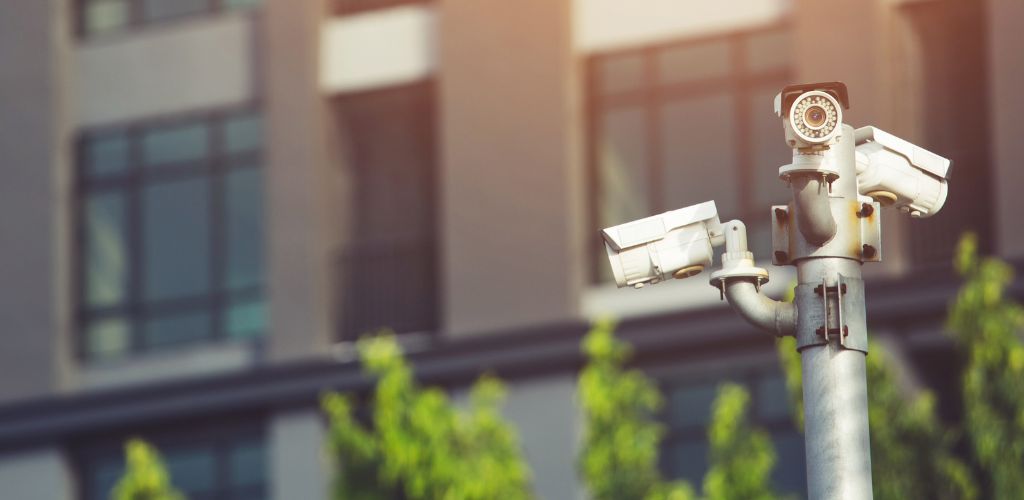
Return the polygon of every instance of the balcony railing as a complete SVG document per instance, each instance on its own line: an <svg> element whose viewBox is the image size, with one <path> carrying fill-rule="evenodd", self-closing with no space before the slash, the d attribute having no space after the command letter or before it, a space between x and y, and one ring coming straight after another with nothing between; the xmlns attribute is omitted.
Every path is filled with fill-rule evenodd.
<svg viewBox="0 0 1024 500"><path fill-rule="evenodd" d="M344 250L340 258L342 307L340 322L341 340L353 340L364 334L386 328L398 333L431 332L436 331L438 319L438 295L439 291L436 268L436 246L432 239L424 237L410 237L354 243Z"/></svg>

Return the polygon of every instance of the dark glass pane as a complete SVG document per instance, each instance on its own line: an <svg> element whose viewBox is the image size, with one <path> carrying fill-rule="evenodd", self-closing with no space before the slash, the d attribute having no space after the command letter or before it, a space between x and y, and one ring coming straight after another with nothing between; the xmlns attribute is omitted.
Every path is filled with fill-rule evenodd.
<svg viewBox="0 0 1024 500"><path fill-rule="evenodd" d="M267 327L266 306L262 299L247 301L234 301L227 310L226 321L228 336L232 338L247 338L261 336L266 332Z"/></svg>
<svg viewBox="0 0 1024 500"><path fill-rule="evenodd" d="M746 51L747 69L752 72L785 68L790 64L792 57L792 40L791 33L786 29L756 33L744 38L744 47Z"/></svg>
<svg viewBox="0 0 1024 500"><path fill-rule="evenodd" d="M757 417L761 419L770 420L785 420L790 417L790 406L787 388L783 377L779 375L769 375L757 380L756 385Z"/></svg>
<svg viewBox="0 0 1024 500"><path fill-rule="evenodd" d="M209 256L209 184L206 178L153 184L145 187L143 191L143 267L145 275L144 295L146 299L165 299L205 293L209 291L210 285Z"/></svg>
<svg viewBox="0 0 1024 500"><path fill-rule="evenodd" d="M669 396L670 424L673 428L682 428L698 426L703 426L709 422L713 402L717 393L716 385L707 384L705 385L697 385L674 388Z"/></svg>
<svg viewBox="0 0 1024 500"><path fill-rule="evenodd" d="M725 40L719 40L663 49L659 51L656 58L658 71L658 79L660 84L670 84L712 78L719 78L729 76L732 65L729 42Z"/></svg>
<svg viewBox="0 0 1024 500"><path fill-rule="evenodd" d="M143 339L146 347L152 349L159 349L164 347L192 343L212 338L211 329L210 314L204 310L191 312L174 314L160 315L146 321L143 331Z"/></svg>
<svg viewBox="0 0 1024 500"><path fill-rule="evenodd" d="M90 469L91 475L88 479L90 486L89 490L90 492L89 500L106 500L112 497L112 492L118 481L123 474L124 470L123 463L119 460L104 460L97 463L95 461Z"/></svg>
<svg viewBox="0 0 1024 500"><path fill-rule="evenodd" d="M669 476L675 479L682 479L699 489L708 468L707 462L708 446L703 438L697 441L674 443L668 447Z"/></svg>
<svg viewBox="0 0 1024 500"><path fill-rule="evenodd" d="M597 75L600 92L605 95L642 89L645 82L645 67L643 54L630 54L610 56L604 56L597 60Z"/></svg>
<svg viewBox="0 0 1024 500"><path fill-rule="evenodd" d="M143 15L145 20L152 21L178 17L191 14L203 13L208 11L208 6L209 0L143 0Z"/></svg>
<svg viewBox="0 0 1024 500"><path fill-rule="evenodd" d="M92 138L87 142L85 150L85 158L88 176L99 177L122 173L127 169L129 161L129 142L123 133L109 136Z"/></svg>
<svg viewBox="0 0 1024 500"><path fill-rule="evenodd" d="M796 493L802 495L806 488L804 437L794 430L774 434L772 438L776 453L776 465L773 471L773 481L776 487L781 493L788 494Z"/></svg>
<svg viewBox="0 0 1024 500"><path fill-rule="evenodd" d="M228 118L224 124L224 145L226 153L238 153L259 150L262 146L264 130L262 116L256 113L249 113Z"/></svg>
<svg viewBox="0 0 1024 500"><path fill-rule="evenodd" d="M263 280L264 243L263 209L263 179L261 170L254 168L232 170L226 177L227 284L229 288L235 289L260 285Z"/></svg>
<svg viewBox="0 0 1024 500"><path fill-rule="evenodd" d="M151 130L144 135L142 143L143 159L147 165L160 165L201 160L207 157L209 149L209 142L208 125L204 123L191 123L191 124L163 127Z"/></svg>
<svg viewBox="0 0 1024 500"><path fill-rule="evenodd" d="M607 110L602 118L601 133L598 153L600 184L599 202L600 210L600 226L606 227L651 215L652 205L649 194L650 176L650 168L648 154L648 134L644 109L637 107Z"/></svg>
<svg viewBox="0 0 1024 500"><path fill-rule="evenodd" d="M433 201L435 176L433 93L425 85L383 91L339 101L338 108L347 133L345 140L350 145L348 162L352 166L356 205L355 230L362 241L409 237L429 233L434 221Z"/></svg>
<svg viewBox="0 0 1024 500"><path fill-rule="evenodd" d="M211 491L216 487L217 473L217 465L214 450L210 448L190 448L186 449L172 449L164 452L164 461L174 486L180 489L184 494L196 494Z"/></svg>
<svg viewBox="0 0 1024 500"><path fill-rule="evenodd" d="M129 259L126 241L127 221L125 198L121 192L94 193L86 200L85 217L84 265L85 269L85 303L90 306L107 306L119 304L124 301L127 293L129 273Z"/></svg>
<svg viewBox="0 0 1024 500"><path fill-rule="evenodd" d="M90 35L116 30L126 25L129 20L129 10L127 0L86 0L83 9L83 26L85 33Z"/></svg>
<svg viewBox="0 0 1024 500"><path fill-rule="evenodd" d="M738 174L736 157L735 120L735 102L730 94L715 94L671 102L664 107L661 117L661 139L663 155L665 209L674 209L714 199L723 221L739 216L740 204L738 186L742 181Z"/></svg>
<svg viewBox="0 0 1024 500"><path fill-rule="evenodd" d="M224 4L227 9L242 9L262 5L263 0L224 0Z"/></svg>
<svg viewBox="0 0 1024 500"><path fill-rule="evenodd" d="M231 486L249 486L265 484L266 473L266 449L264 443L258 440L237 443L230 451L229 455L230 481Z"/></svg>
<svg viewBox="0 0 1024 500"><path fill-rule="evenodd" d="M114 359L122 356L130 349L131 341L131 325L122 317L96 319L86 326L85 333L86 339L85 346L87 357L91 359Z"/></svg>
<svg viewBox="0 0 1024 500"><path fill-rule="evenodd" d="M753 177L754 207L763 208L766 215L771 204L784 204L792 197L785 183L778 176L779 167L792 162L792 150L786 145L782 121L773 112L774 96L784 87L784 81L754 89L750 95L750 100L747 104L750 119L751 145Z"/></svg>

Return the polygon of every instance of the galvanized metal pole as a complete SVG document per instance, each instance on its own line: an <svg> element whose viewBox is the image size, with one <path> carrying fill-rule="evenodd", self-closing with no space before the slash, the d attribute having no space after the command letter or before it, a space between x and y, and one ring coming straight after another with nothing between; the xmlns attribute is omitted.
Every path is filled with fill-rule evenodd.
<svg viewBox="0 0 1024 500"><path fill-rule="evenodd" d="M802 210L829 210L837 226L835 236L822 246L807 241L800 231L789 230L790 244L799 277L794 301L798 312L796 335L802 365L808 493L810 499L871 499L872 493L865 359L867 352L866 312L861 267L864 256L873 257L879 250L863 243L861 232L864 217L877 217L877 205L858 203L857 194L853 127L844 126L841 139L825 153L823 160L839 172L838 178L832 182L828 205L794 203L790 205L789 224L796 224ZM827 215L818 213L802 215L812 217ZM878 227L876 221L868 227Z"/></svg>

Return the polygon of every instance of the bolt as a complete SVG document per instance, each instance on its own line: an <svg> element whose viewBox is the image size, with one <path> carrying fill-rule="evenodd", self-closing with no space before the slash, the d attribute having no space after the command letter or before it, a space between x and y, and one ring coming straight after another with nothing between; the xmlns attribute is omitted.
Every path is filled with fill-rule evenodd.
<svg viewBox="0 0 1024 500"><path fill-rule="evenodd" d="M862 248L862 253L865 258L870 259L875 256L877 251L876 248L868 244L864 244Z"/></svg>
<svg viewBox="0 0 1024 500"><path fill-rule="evenodd" d="M873 214L874 210L873 205L867 203L863 203L860 211L856 213L860 217L869 217Z"/></svg>

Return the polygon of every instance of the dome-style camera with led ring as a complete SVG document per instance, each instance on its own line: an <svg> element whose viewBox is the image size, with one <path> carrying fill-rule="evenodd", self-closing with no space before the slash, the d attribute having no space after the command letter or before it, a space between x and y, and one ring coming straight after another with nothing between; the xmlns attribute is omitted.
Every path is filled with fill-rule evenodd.
<svg viewBox="0 0 1024 500"><path fill-rule="evenodd" d="M841 130L843 115L842 110L848 107L848 94L844 83L838 82L824 82L820 83L787 86L775 98L775 114L783 119L787 144L794 149L805 150L817 150L824 149L835 143Z"/></svg>

